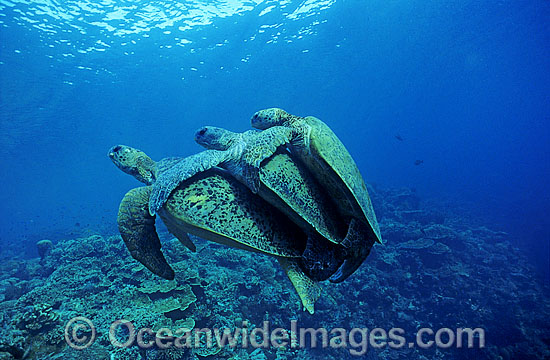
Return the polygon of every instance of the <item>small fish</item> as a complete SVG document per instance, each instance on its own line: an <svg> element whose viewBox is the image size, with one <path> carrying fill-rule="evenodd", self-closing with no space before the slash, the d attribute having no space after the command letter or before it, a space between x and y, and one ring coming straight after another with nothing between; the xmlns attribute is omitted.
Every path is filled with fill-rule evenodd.
<svg viewBox="0 0 550 360"><path fill-rule="evenodd" d="M419 165L423 164L425 162L422 160L416 160L414 163L414 165L418 166Z"/></svg>
<svg viewBox="0 0 550 360"><path fill-rule="evenodd" d="M404 140L401 136L400 134L396 134L395 137L396 139L400 141L404 141Z"/></svg>

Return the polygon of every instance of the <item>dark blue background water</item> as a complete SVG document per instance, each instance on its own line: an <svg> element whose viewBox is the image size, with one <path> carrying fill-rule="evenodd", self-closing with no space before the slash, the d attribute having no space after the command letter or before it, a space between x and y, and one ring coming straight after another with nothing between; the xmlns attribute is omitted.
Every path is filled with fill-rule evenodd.
<svg viewBox="0 0 550 360"><path fill-rule="evenodd" d="M32 244L36 238L69 236L74 229L97 229L116 233L115 220L120 199L127 190L140 184L114 167L105 154L111 146L120 143L140 148L156 159L176 155L188 155L200 150L191 137L195 129L208 123L240 131L248 129L250 116L259 109L277 106L299 115L315 115L330 125L350 150L367 181L384 185L414 187L422 197L448 201L451 207L461 207L492 227L512 233L515 244L527 250L541 275L548 274L550 227L550 156L550 4L546 1L364 1L288 2L209 2L215 7L239 5L224 16L210 15L208 25L192 25L181 31L185 18L165 26L152 18L158 11L147 11L146 5L163 5L159 2L107 2L95 12L87 11L83 3L67 2L53 6L28 5L1 0L0 63L1 243ZM134 3L138 6L118 20L105 14ZM139 21L150 22L151 30L123 34ZM320 5L295 16L290 15L302 4ZM184 3L202 12L200 3ZM175 3L167 2L166 9L176 9ZM271 11L259 16L262 11L272 5ZM425 162L415 167L415 159Z"/></svg>

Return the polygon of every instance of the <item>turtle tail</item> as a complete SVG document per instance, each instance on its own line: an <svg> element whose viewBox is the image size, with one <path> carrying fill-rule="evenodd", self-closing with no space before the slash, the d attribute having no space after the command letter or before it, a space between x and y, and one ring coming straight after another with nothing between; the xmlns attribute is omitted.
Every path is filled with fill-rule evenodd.
<svg viewBox="0 0 550 360"><path fill-rule="evenodd" d="M174 271L167 262L161 251L161 243L155 228L155 217L149 214L148 206L151 187L141 187L130 190L124 197L120 204L117 221L120 233L132 257L138 261L155 274L165 279L172 280L175 276Z"/></svg>

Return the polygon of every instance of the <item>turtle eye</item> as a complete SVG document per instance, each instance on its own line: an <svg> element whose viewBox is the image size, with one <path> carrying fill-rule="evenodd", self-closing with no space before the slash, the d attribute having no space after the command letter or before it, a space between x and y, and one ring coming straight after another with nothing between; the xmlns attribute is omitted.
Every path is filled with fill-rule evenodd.
<svg viewBox="0 0 550 360"><path fill-rule="evenodd" d="M118 146L118 145L114 147L112 151L113 152L118 152L121 148L121 146Z"/></svg>
<svg viewBox="0 0 550 360"><path fill-rule="evenodd" d="M208 131L206 130L208 129L204 128L200 130L198 134L200 135L198 136L202 136Z"/></svg>

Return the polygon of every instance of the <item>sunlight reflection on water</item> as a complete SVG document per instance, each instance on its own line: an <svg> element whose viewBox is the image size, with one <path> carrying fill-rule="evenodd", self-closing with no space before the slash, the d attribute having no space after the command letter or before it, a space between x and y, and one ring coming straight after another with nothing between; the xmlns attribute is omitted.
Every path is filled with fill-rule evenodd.
<svg viewBox="0 0 550 360"><path fill-rule="evenodd" d="M0 26L7 27L13 22L20 26L40 30L44 35L43 40L49 47L63 47L63 57L74 56L78 53L101 52L117 46L132 46L152 36L164 47L178 46L191 47L194 42L200 39L190 30L214 24L217 19L248 15L253 16L257 27L256 33L270 32L272 42L281 39L281 29L286 23L313 17L312 21L307 21L294 33L284 33L284 39L288 41L313 32L312 28L321 22L314 16L331 7L335 0L307 0L299 2L287 0L279 1L268 0L182 1L154 1L104 0L97 2L87 0L58 2L54 0L0 0L0 12L10 11L14 15L5 17L0 22ZM224 46L223 42L218 41L212 46ZM248 40L255 40L254 36Z"/></svg>

